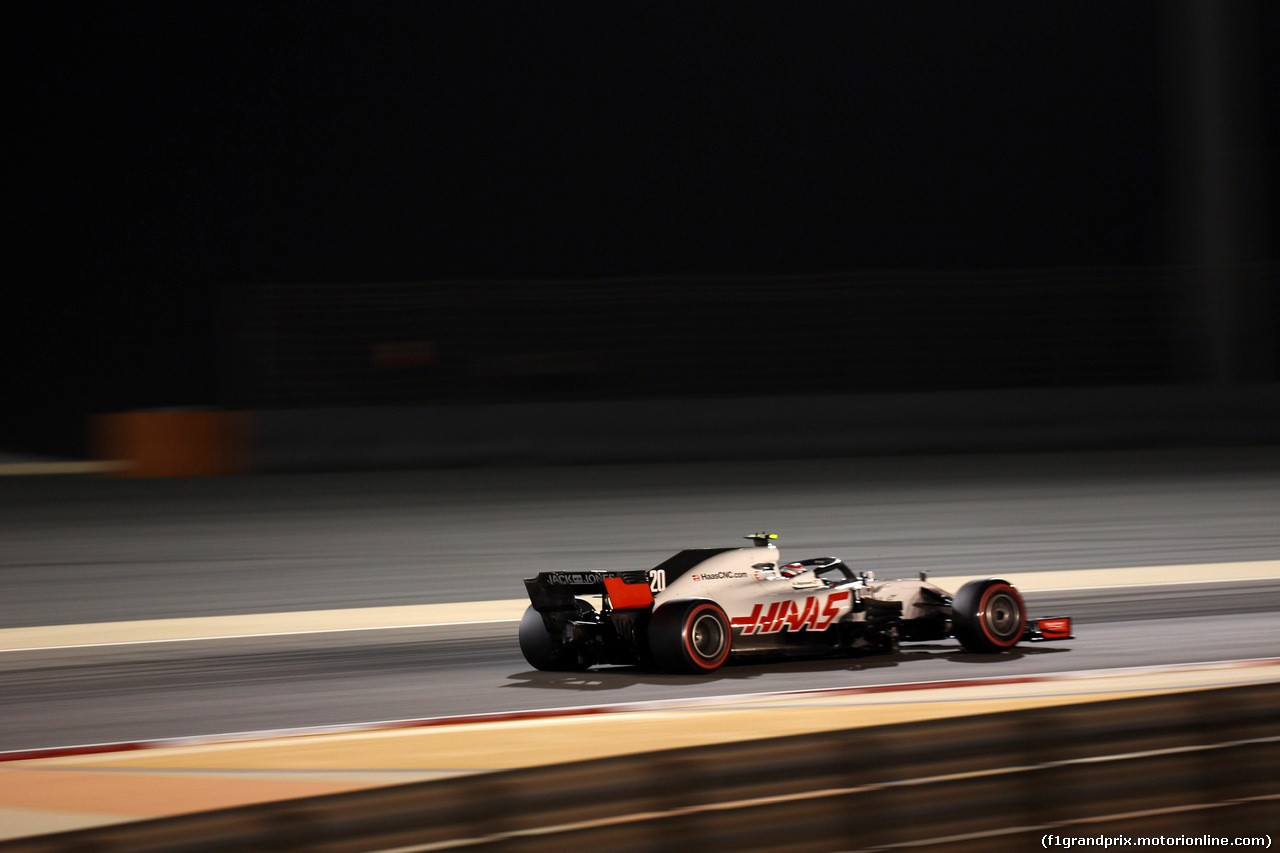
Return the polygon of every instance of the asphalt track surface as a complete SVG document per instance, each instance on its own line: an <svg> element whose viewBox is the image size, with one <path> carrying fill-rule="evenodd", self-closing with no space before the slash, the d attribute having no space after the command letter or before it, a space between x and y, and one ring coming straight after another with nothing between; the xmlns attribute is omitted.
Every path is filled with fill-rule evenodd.
<svg viewBox="0 0 1280 853"><path fill-rule="evenodd" d="M835 553L884 577L926 569L944 587L946 575L1277 559L1280 555L1280 450L1238 450L916 458L819 462L344 474L168 481L0 477L0 627L510 598L521 595L520 577L540 570L650 567L681 547L733 544L737 536L760 528L780 532L785 557ZM729 666L711 678L679 678L619 666L582 674L535 673L520 656L511 623L0 653L0 750L769 691L1157 665L1280 656L1280 583L1252 582L1031 594L1032 610L1072 612L1079 620L1075 642L1024 646L1006 656L971 656L949 641L908 646L898 655Z"/></svg>

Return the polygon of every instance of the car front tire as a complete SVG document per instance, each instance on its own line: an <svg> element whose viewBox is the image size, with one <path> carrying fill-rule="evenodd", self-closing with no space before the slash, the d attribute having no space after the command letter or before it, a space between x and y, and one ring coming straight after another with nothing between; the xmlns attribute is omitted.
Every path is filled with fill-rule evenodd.
<svg viewBox="0 0 1280 853"><path fill-rule="evenodd" d="M980 653L997 653L1013 648L1022 637L1026 627L1026 609L1020 593L1004 579L989 578L967 582L953 598L953 634L967 650Z"/></svg>

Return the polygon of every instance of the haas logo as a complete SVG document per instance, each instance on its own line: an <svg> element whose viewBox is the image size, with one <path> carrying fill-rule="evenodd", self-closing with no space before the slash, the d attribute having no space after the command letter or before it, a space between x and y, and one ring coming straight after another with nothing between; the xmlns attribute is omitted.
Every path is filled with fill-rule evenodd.
<svg viewBox="0 0 1280 853"><path fill-rule="evenodd" d="M810 596L804 599L802 604L792 600L770 603L767 608L762 604L756 604L750 615L731 619L733 627L741 629L742 634L773 634L785 629L792 631L808 630L823 631L840 615L841 607L850 599L851 593L846 590L823 596Z"/></svg>

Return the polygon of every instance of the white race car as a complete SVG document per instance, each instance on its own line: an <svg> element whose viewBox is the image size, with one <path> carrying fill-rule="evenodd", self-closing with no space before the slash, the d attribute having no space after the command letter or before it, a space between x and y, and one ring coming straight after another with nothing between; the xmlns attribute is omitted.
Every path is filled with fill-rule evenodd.
<svg viewBox="0 0 1280 853"><path fill-rule="evenodd" d="M818 655L866 651L896 652L899 642L956 638L970 652L1002 653L1021 641L1072 639L1070 616L1028 620L1021 594L1006 580L991 578L967 582L954 596L927 581L923 572L917 580L876 581L871 572L854 572L837 557L820 557L782 564L773 534L760 533L748 536L750 547L685 549L651 570L621 571L545 572L524 581L532 604L523 615L519 633L520 648L528 663L543 671L580 670L598 664L641 664L674 673L710 673L730 659L775 655ZM599 608L580 596L599 596Z"/></svg>

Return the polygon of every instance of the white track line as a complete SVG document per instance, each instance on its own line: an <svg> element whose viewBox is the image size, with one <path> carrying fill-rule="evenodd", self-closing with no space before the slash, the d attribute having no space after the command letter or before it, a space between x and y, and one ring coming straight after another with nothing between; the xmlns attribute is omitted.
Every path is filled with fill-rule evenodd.
<svg viewBox="0 0 1280 853"><path fill-rule="evenodd" d="M515 624L528 603L523 598L472 602L253 614L110 622L0 629L0 653L94 648L180 642L201 642L232 639L255 639L378 630L398 630L492 624ZM1240 563L1078 570L1002 574L1018 578L1017 585L1026 595L1094 591L1107 589L1124 590L1194 584L1219 584L1280 581L1280 561L1253 561ZM1096 584L1038 587L1038 583L1082 576L1101 580ZM974 576L939 576L936 581L951 587ZM1173 571L1184 579L1132 581L1135 574L1164 579ZM1197 570L1207 575L1214 569L1234 574L1227 578L1195 576ZM482 611L491 618L465 618L467 613ZM284 626L260 631L258 626L275 623ZM1117 575L1119 583L1104 582L1108 574ZM113 634L121 638L90 640L86 637L109 637ZM391 624L376 624L387 619Z"/></svg>
<svg viewBox="0 0 1280 853"><path fill-rule="evenodd" d="M455 627L492 624L516 624L520 619L500 619L471 621L414 623L399 625L349 627L234 634L220 634L205 636L181 637L40 646L0 648L0 654L8 652L27 652L160 644L245 639L286 637L307 635L389 630L398 630L443 627Z"/></svg>
<svg viewBox="0 0 1280 853"><path fill-rule="evenodd" d="M1021 590L1028 594L1132 589L1149 587L1190 586L1206 584L1244 583L1257 582L1280 581L1280 576L1272 577L1261 576L1257 577L1231 578L1212 578L1196 580L1189 580L1167 581L1144 583L1127 583L1087 586L1056 587Z"/></svg>
<svg viewBox="0 0 1280 853"><path fill-rule="evenodd" d="M0 463L0 476L24 476L102 474L126 470L131 467L132 463L112 461L28 461L20 462Z"/></svg>

